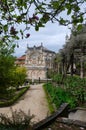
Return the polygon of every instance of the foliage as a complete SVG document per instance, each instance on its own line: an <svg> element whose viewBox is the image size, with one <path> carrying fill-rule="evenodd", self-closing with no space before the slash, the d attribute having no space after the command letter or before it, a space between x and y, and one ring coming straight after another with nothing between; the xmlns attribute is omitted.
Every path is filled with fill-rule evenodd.
<svg viewBox="0 0 86 130"><path fill-rule="evenodd" d="M23 88L16 94L12 97L11 98L11 99L5 101L7 102L4 102L0 101L0 107L4 107L9 106L15 103L23 94L27 91L29 87L24 87L26 88Z"/></svg>
<svg viewBox="0 0 86 130"><path fill-rule="evenodd" d="M39 29L39 27L44 27L45 24L50 20L53 22L57 21L58 22L63 25L67 25L72 23L75 25L79 24L78 25L78 29L82 28L80 23L83 23L84 19L85 21L85 16L84 18L86 11L82 8L85 6L86 2L86 0L76 0L78 1L71 0L65 1L67 0L57 0L59 1L53 0L48 1L42 0L44 1L34 0L14 0L7 0L9 1L4 0L0 0L0 20L1 18L0 25L0 33L2 36L2 41L14 39L19 39L19 35L17 34L21 34L22 39L25 36L27 39L30 35L28 31L30 28L30 26L34 26L35 30L38 31ZM23 23L24 27L22 30L21 27ZM34 12L30 13L32 9L33 7L33 11ZM63 14L65 14L65 18L64 16ZM19 28L20 25L20 30ZM18 25L18 29L17 27Z"/></svg>
<svg viewBox="0 0 86 130"><path fill-rule="evenodd" d="M34 116L32 115L30 115L30 111L29 110L27 114L25 113L23 113L25 112L21 110L17 111L18 110L13 111L12 107L11 109L12 117L8 117L10 116L4 114L0 114L0 130L3 130L4 127L4 130L6 129L7 130L7 129L10 130L21 130L19 129L24 130L28 129L27 128L31 129L32 128L32 124L31 121Z"/></svg>
<svg viewBox="0 0 86 130"><path fill-rule="evenodd" d="M86 34L86 24L83 24L82 27L82 29L77 31L75 26L73 26L71 33L72 34L68 37L67 35L66 38L66 42L62 49L60 50L60 54L62 58L61 62L63 66L63 72L66 73L69 71L69 67L70 67L70 71L71 75L72 75L78 72L78 74L81 74L81 77L84 77L85 69L85 64L86 58L85 60L86 54L86 36L85 38ZM78 68L77 64L80 64L80 68L81 68L80 70L79 67ZM74 66L75 64L75 68Z"/></svg>
<svg viewBox="0 0 86 130"><path fill-rule="evenodd" d="M6 45L6 43L2 42L0 45L0 99L7 97L12 93L10 92L14 93L12 90L12 89L15 85L16 87L23 84L25 82L26 74L26 69L23 67L20 68L15 66L15 57L12 56L13 51L14 53L14 47L16 46L11 43L8 44L10 45Z"/></svg>
<svg viewBox="0 0 86 130"><path fill-rule="evenodd" d="M54 70L53 70L55 74L57 71L58 75L61 71L61 69L60 65L61 67L62 55L61 57L60 53L56 53L53 63Z"/></svg>
<svg viewBox="0 0 86 130"><path fill-rule="evenodd" d="M7 85L7 87L12 84L11 83L12 72L14 68L14 60L12 56L1 56L0 59L0 86L2 86L6 87Z"/></svg>
<svg viewBox="0 0 86 130"><path fill-rule="evenodd" d="M54 73L52 69L48 69L47 72L47 78L49 78L53 77Z"/></svg>
<svg viewBox="0 0 86 130"><path fill-rule="evenodd" d="M6 43L2 42L0 45L0 99L4 99L9 97L7 96L11 96L14 92L12 88L15 86L18 86L18 88L20 84L21 86L25 81L26 76L26 72L25 68L21 67L23 68L16 67L15 64L15 57L12 56L13 51L14 53L14 47L16 46L10 43L8 44L10 45L6 45Z"/></svg>
<svg viewBox="0 0 86 130"><path fill-rule="evenodd" d="M67 92L71 94L72 97L76 97L75 98L79 106L80 103L84 103L85 102L86 94L86 78L81 79L79 76L75 76L71 77L72 76L66 76L63 81L62 80L62 76L56 75L55 76L54 81L60 85L64 84L63 85L64 87ZM61 83L58 81L62 81Z"/></svg>
<svg viewBox="0 0 86 130"><path fill-rule="evenodd" d="M62 77L64 77L60 74L54 74L53 78L52 76L53 81L59 84L63 83L62 82Z"/></svg>
<svg viewBox="0 0 86 130"><path fill-rule="evenodd" d="M2 101L6 101L12 98L13 98L13 97L15 94L15 88L11 87L11 88L5 90L5 88L4 88L3 93L1 89L0 96L0 100Z"/></svg>
<svg viewBox="0 0 86 130"><path fill-rule="evenodd" d="M26 79L26 75L27 77L26 72L26 68L24 67L16 67L16 68L13 72L13 83L12 84L16 87L18 88L20 84L21 85L24 84Z"/></svg>
<svg viewBox="0 0 86 130"><path fill-rule="evenodd" d="M0 93L4 93L3 94L7 91L7 87L8 89L10 85L11 87L11 81L13 77L12 71L16 68L15 67L14 63L15 59L11 54L12 54L14 49L14 45L10 44L8 45L10 46L6 45L4 42L0 44Z"/></svg>
<svg viewBox="0 0 86 130"><path fill-rule="evenodd" d="M70 107L75 107L76 103L75 105L75 99L72 97L71 96L66 90L60 87L55 87L51 84L46 84L46 90L50 96L52 101L52 104L53 102L56 106L58 108L61 104L66 102L69 103Z"/></svg>
<svg viewBox="0 0 86 130"><path fill-rule="evenodd" d="M52 103L51 96L50 98L48 91L47 93L46 84L44 84L43 87L46 94L46 97L47 99L50 112L52 114L55 110L54 104Z"/></svg>

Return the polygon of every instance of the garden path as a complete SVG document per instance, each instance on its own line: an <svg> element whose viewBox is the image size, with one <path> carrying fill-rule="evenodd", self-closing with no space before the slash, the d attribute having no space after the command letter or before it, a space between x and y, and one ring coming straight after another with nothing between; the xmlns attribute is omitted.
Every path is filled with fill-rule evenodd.
<svg viewBox="0 0 86 130"><path fill-rule="evenodd" d="M12 106L13 111L15 110L19 111L19 109L23 110L25 113L29 113L28 112L29 109L30 111L31 116L32 114L36 116L33 118L33 121L37 122L45 118L46 118L47 114L49 114L48 104L45 96L45 93L42 86L44 84L34 84L36 85L31 85L29 90L23 95L25 96L22 96L18 102ZM10 107L3 107L5 108L0 108L0 113L3 113L9 115L7 116L11 116L11 112Z"/></svg>

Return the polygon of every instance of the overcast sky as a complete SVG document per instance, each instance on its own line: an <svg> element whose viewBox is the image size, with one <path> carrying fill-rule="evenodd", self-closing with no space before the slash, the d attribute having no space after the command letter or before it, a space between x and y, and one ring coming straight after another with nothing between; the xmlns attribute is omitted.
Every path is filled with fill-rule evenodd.
<svg viewBox="0 0 86 130"><path fill-rule="evenodd" d="M48 22L45 27L39 29L39 31L35 31L35 29L33 28L30 29L28 33L30 33L30 37L27 39L20 40L18 41L19 45L19 48L16 48L15 51L15 55L18 57L24 54L25 54L26 48L27 50L27 43L29 47L33 47L34 45L36 46L40 46L42 42L43 44L43 46L46 47L46 48L56 52L58 52L62 47L65 43L65 36L70 34L70 29L69 31L68 27L62 26L57 23L54 23Z"/></svg>

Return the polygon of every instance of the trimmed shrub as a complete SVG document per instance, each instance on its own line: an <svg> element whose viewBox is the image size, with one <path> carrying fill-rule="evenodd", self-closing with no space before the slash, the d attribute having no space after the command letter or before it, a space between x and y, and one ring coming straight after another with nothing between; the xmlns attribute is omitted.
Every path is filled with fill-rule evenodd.
<svg viewBox="0 0 86 130"><path fill-rule="evenodd" d="M13 104L26 92L29 88L29 85L28 87L22 88L14 97L9 100L5 102L0 102L0 107L5 107L9 106Z"/></svg>

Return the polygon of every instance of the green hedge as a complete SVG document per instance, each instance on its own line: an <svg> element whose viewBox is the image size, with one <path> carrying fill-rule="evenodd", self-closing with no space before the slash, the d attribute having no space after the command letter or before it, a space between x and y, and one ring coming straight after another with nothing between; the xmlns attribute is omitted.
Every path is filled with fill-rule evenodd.
<svg viewBox="0 0 86 130"><path fill-rule="evenodd" d="M6 107L12 105L25 93L29 88L29 86L26 87L21 89L19 93L14 96L14 97L9 100L5 102L0 102L0 107Z"/></svg>
<svg viewBox="0 0 86 130"><path fill-rule="evenodd" d="M28 128L22 125L18 126L20 125L16 126L12 126L0 125L0 130L26 130Z"/></svg>

